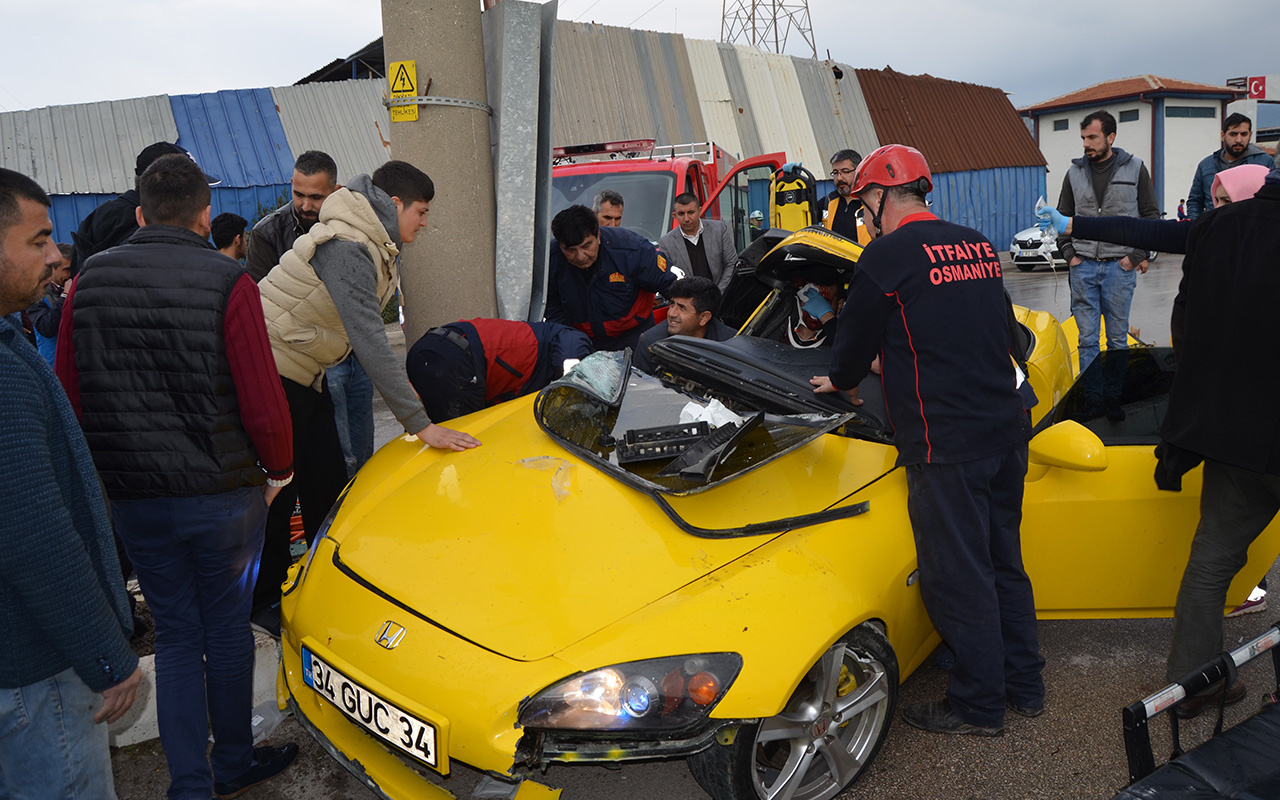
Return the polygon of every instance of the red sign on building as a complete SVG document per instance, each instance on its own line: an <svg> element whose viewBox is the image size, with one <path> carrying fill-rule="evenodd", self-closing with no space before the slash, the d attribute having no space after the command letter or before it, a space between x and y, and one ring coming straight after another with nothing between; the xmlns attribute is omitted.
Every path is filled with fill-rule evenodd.
<svg viewBox="0 0 1280 800"><path fill-rule="evenodd" d="M1266 79L1264 75L1259 77L1250 77L1248 80L1248 99L1266 99Z"/></svg>

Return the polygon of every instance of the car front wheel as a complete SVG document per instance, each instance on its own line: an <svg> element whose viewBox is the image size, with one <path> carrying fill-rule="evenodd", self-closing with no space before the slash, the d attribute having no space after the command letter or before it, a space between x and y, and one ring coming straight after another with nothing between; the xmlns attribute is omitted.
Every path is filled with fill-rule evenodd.
<svg viewBox="0 0 1280 800"><path fill-rule="evenodd" d="M898 664L890 643L878 628L864 623L833 645L805 676L780 714L739 728L730 744L718 743L689 759L690 770L696 780L716 800L829 800L853 783L872 761L883 743L896 705L898 686Z"/></svg>

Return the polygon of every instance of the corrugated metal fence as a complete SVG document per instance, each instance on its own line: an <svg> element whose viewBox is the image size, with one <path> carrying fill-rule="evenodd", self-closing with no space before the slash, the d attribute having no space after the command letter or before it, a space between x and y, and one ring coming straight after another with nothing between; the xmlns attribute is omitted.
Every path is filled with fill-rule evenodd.
<svg viewBox="0 0 1280 800"><path fill-rule="evenodd" d="M977 229L989 239L997 250L1007 250L1015 233L1035 223L1034 202L1045 192L1045 171L1043 167L1007 167L972 171L942 173L934 176L934 189L930 196L935 214L943 219Z"/></svg>

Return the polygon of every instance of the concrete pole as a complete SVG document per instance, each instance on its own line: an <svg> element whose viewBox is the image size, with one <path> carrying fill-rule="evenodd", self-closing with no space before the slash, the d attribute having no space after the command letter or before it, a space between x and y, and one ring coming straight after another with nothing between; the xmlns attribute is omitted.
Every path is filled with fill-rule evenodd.
<svg viewBox="0 0 1280 800"><path fill-rule="evenodd" d="M495 271L495 206L489 118L484 111L462 106L422 105L417 121L391 121L391 147L393 158L414 164L432 177L436 190L426 226L404 251L401 264L401 284L404 297L406 342L412 343L431 327L460 319L496 316ZM382 0L385 63L415 60L419 94L486 103L487 93L479 4L474 0Z"/></svg>

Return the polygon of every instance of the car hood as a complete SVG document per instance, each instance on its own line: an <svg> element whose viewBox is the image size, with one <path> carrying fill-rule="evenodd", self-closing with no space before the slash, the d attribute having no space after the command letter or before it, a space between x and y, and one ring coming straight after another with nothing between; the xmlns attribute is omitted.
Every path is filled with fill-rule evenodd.
<svg viewBox="0 0 1280 800"><path fill-rule="evenodd" d="M708 539L681 531L663 509L672 510L684 525L722 528L777 517L779 508L817 514L835 498L760 470L703 495L659 501L580 461L537 428L527 396L455 422L485 444L462 454L425 449L414 437L404 436L383 448L356 477L327 535L339 546L334 562L348 574L412 612L491 651L522 661L544 658L769 542L777 533ZM805 458L806 448L824 446L816 441L784 459Z"/></svg>

